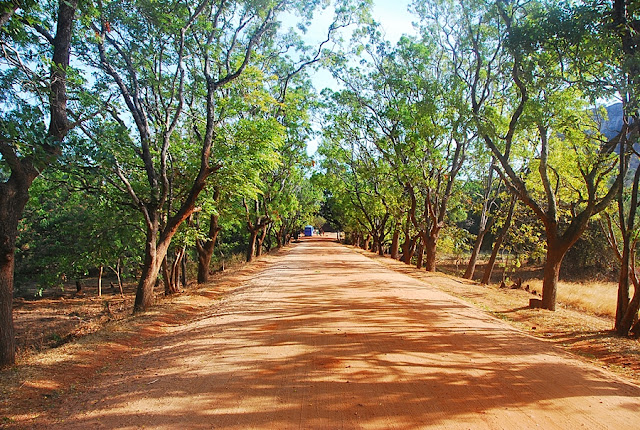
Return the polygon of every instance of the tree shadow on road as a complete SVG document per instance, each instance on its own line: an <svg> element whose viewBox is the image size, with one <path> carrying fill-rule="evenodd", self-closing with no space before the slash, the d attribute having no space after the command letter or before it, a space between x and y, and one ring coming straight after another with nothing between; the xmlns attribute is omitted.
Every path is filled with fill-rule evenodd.
<svg viewBox="0 0 640 430"><path fill-rule="evenodd" d="M592 426L592 399L625 408L629 415L610 417L610 427L640 413L640 389L628 383L604 379L600 370L582 365L548 343L522 334L491 317L412 278L399 277L380 266L318 241L305 244L235 292L233 298L209 317L156 334L153 344L130 360L127 367L107 369L92 392L82 394L96 403L79 405L69 398L62 402L64 428L161 426L165 428L318 428L380 428L413 429L455 422L460 428L474 426L509 428ZM535 410L536 414L516 414L520 409ZM568 414L558 423L558 412Z"/></svg>

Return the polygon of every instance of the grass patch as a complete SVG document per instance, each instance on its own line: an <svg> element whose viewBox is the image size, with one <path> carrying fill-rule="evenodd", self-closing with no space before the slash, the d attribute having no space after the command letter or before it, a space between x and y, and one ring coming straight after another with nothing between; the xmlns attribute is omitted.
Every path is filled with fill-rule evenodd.
<svg viewBox="0 0 640 430"><path fill-rule="evenodd" d="M557 298L559 302L568 307L596 315L611 318L615 318L617 294L617 283L596 281L590 282L566 282L560 281L558 284L558 294ZM529 280L525 282L533 289L542 292L542 280Z"/></svg>

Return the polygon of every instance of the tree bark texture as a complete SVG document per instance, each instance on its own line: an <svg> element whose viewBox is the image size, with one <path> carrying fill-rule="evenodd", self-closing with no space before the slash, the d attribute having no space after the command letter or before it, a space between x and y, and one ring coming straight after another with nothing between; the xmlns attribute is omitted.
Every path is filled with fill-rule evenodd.
<svg viewBox="0 0 640 430"><path fill-rule="evenodd" d="M421 269L423 267L424 255L424 249L423 242L419 242L416 246L416 252L415 250L416 258L417 258L416 265L417 269Z"/></svg>
<svg viewBox="0 0 640 430"><path fill-rule="evenodd" d="M198 239L196 242L196 248L198 255L198 269L197 282L200 284L208 282L211 261L213 254L217 237L221 229L218 224L219 216L214 214L210 215L210 223L208 235L206 241Z"/></svg>
<svg viewBox="0 0 640 430"><path fill-rule="evenodd" d="M640 310L640 282L636 279L634 279L634 287L635 287L633 296L629 302L626 310L624 315L619 324L619 330L618 332L624 335L628 335L632 328L635 330L634 323L636 323L639 310ZM635 333L635 335L640 335L640 333Z"/></svg>
<svg viewBox="0 0 640 430"><path fill-rule="evenodd" d="M542 308L553 311L555 311L557 294L557 286L561 264L564 256L564 252L559 252L551 248L547 253L543 276L542 299Z"/></svg>
<svg viewBox="0 0 640 430"><path fill-rule="evenodd" d="M426 255L425 262L425 267L426 271L433 272L437 271L436 270L437 242L439 237L440 228L434 226L428 234L425 241L424 246L425 251Z"/></svg>
<svg viewBox="0 0 640 430"><path fill-rule="evenodd" d="M399 244L400 230L400 226L396 226L396 227L393 234L390 252L390 255L392 259L397 260L399 255Z"/></svg>
<svg viewBox="0 0 640 430"><path fill-rule="evenodd" d="M485 228L484 230L480 230L475 240L474 245L467 267L463 276L463 278L468 279L472 279L474 274L478 256L485 236L487 231Z"/></svg>
<svg viewBox="0 0 640 430"><path fill-rule="evenodd" d="M141 275L138 283L134 305L134 312L139 312L148 309L154 303L154 288L158 274L165 256L166 255L158 256L157 242L158 225L156 220L155 225L147 229L145 245L145 256Z"/></svg>
<svg viewBox="0 0 640 430"><path fill-rule="evenodd" d="M257 229L253 229L249 231L249 240L247 252L246 257L246 261L249 262L253 261L254 258L257 239L258 234L258 230Z"/></svg>
<svg viewBox="0 0 640 430"><path fill-rule="evenodd" d="M262 255L263 251L263 244L265 240L267 233L267 226L263 226L260 230L258 236L257 234L256 249L256 257L260 257Z"/></svg>

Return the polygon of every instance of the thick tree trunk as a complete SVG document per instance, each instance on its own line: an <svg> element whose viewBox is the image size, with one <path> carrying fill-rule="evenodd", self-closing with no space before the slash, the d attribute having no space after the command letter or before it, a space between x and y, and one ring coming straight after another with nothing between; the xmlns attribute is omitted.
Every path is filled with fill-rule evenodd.
<svg viewBox="0 0 640 430"><path fill-rule="evenodd" d="M369 250L370 246L369 247L370 243L371 237L369 234L364 240L362 243L362 249L365 250Z"/></svg>
<svg viewBox="0 0 640 430"><path fill-rule="evenodd" d="M0 367L9 366L15 364L15 343L12 311L13 297L14 267L14 251L17 228L17 220L14 228L6 224L11 224L11 220L1 216L0 229L0 326ZM3 205L0 209L3 213L6 206ZM12 230L15 234L11 235Z"/></svg>
<svg viewBox="0 0 640 430"><path fill-rule="evenodd" d="M551 245L548 249L544 268L542 294L542 300L541 307L548 310L555 311L557 294L557 286L561 264L566 251L565 252L555 249Z"/></svg>
<svg viewBox="0 0 640 430"><path fill-rule="evenodd" d="M219 217L216 215L210 215L210 224L208 236L206 242L199 240L196 241L196 248L198 255L198 269L197 282L200 284L208 282L209 276L210 265L214 250L217 237L221 229L218 224Z"/></svg>
<svg viewBox="0 0 640 430"><path fill-rule="evenodd" d="M167 252L171 239L175 233L174 229L170 232L165 233L165 237L161 241L157 242L158 230L158 221L153 221L153 227L147 229L145 249L145 256L141 276L138 284L134 306L134 313L147 310L154 303L154 289L158 275ZM178 230L176 225L175 230Z"/></svg>
<svg viewBox="0 0 640 430"><path fill-rule="evenodd" d="M440 229L439 227L436 227L431 230L426 238L425 248L426 256L425 265L426 271L432 272L436 272L436 263L437 243L439 235Z"/></svg>
<svg viewBox="0 0 640 430"><path fill-rule="evenodd" d="M640 286L635 285L635 290L633 296L628 304L626 311L619 325L619 329L618 333L626 336L632 328L637 319L638 313L640 309ZM640 333L634 333L637 335Z"/></svg>
<svg viewBox="0 0 640 430"><path fill-rule="evenodd" d="M416 244L419 241L417 237L411 238L407 236L407 239L403 242L402 247L403 254L402 261L406 264L412 264L412 259L415 253Z"/></svg>
<svg viewBox="0 0 640 430"><path fill-rule="evenodd" d="M0 367L15 364L15 345L13 319L12 313L13 303L14 279L15 247L17 235L18 223L28 199L28 187L18 175L13 174L8 182L0 185Z"/></svg>
<svg viewBox="0 0 640 430"><path fill-rule="evenodd" d="M198 265L197 280L198 284L206 283L209 281L210 265L213 254L213 249L211 252L207 252L203 254L198 253Z"/></svg>
<svg viewBox="0 0 640 430"><path fill-rule="evenodd" d="M372 239L371 243L372 243L371 247L371 251L374 253L378 253L381 248L380 238L379 237L376 230L373 236L372 234Z"/></svg>
<svg viewBox="0 0 640 430"><path fill-rule="evenodd" d="M423 265L424 253L424 249L422 241L417 244L415 253L416 255L417 260L416 265L417 269L421 269Z"/></svg>
<svg viewBox="0 0 640 430"><path fill-rule="evenodd" d="M155 257L151 260L145 260L140 279L138 283L135 301L134 304L134 313L144 311L154 304L154 289L161 264Z"/></svg>
<svg viewBox="0 0 640 430"><path fill-rule="evenodd" d="M396 226L392 239L390 254L391 258L397 260L399 256L399 244L400 230L399 226Z"/></svg>

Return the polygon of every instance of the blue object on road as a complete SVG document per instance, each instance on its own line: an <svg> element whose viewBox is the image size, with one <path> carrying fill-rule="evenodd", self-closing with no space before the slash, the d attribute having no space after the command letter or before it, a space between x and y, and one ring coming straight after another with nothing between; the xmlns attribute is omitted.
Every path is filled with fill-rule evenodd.
<svg viewBox="0 0 640 430"><path fill-rule="evenodd" d="M313 226L309 225L307 226L305 226L304 231L305 236L312 236L314 231L314 230Z"/></svg>

